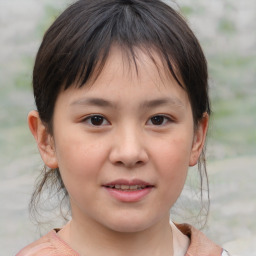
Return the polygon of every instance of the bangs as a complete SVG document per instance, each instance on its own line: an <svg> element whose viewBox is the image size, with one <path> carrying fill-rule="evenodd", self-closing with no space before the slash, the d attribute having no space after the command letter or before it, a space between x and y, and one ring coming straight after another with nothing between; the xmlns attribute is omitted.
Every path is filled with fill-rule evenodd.
<svg viewBox="0 0 256 256"><path fill-rule="evenodd" d="M111 47L115 45L121 49L123 54L130 61L127 63L133 63L137 69L135 48L139 48L148 54L154 63L156 63L152 54L152 49L156 50L164 64L168 67L170 72L180 85L181 84L176 75L172 63L177 63L180 61L175 57L174 50L177 52L182 51L181 41L175 36L175 31L170 30L171 26L168 30L160 23L152 22L152 14L149 10L137 5L128 4L129 1L123 1L119 5L115 4L111 2L106 4L99 10L95 10L96 19L87 15L90 8L81 11L79 16L74 19L70 17L70 21L65 29L68 31L63 38L63 47L59 53L60 58L56 60L62 68L55 72L62 72L57 76L63 78L59 81L65 89L74 84L79 87L83 86L92 76L97 77L102 70L109 55ZM84 17L89 17L85 24L83 21ZM181 46L177 49L177 44Z"/></svg>
<svg viewBox="0 0 256 256"><path fill-rule="evenodd" d="M156 65L156 61L153 56L153 51L158 54L163 64L181 87L187 91L193 110L194 119L198 120L204 112L210 110L207 106L207 64L199 43L182 17L174 10L159 0L131 0L127 1L119 0L80 0L72 5L60 15L46 33L37 55L33 76L33 86L36 103L41 119L47 122L51 119L50 114L54 108L54 104L61 89L66 89L73 85L80 87L86 85L91 78L97 78L104 66L109 55L112 46L117 45L122 51L123 55L127 57L129 64L134 64L137 70L136 48L140 49L147 53ZM201 103L198 110L198 101Z"/></svg>

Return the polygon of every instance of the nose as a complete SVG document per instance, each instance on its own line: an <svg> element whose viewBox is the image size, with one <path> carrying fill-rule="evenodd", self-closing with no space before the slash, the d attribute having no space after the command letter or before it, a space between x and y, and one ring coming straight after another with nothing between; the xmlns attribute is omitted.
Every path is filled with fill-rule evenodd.
<svg viewBox="0 0 256 256"><path fill-rule="evenodd" d="M112 164L117 165L123 166L127 168L132 168L144 165L148 162L148 154L146 150L146 144L138 130L130 128L126 128L116 134L113 140L113 145L110 153L109 158L112 163Z"/></svg>

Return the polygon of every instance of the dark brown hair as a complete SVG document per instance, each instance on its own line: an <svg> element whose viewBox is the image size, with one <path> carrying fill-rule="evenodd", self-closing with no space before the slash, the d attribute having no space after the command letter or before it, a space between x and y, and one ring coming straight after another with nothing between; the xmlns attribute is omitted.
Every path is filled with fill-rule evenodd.
<svg viewBox="0 0 256 256"><path fill-rule="evenodd" d="M52 121L55 103L59 93L73 85L80 87L85 86L92 76L100 74L113 44L118 45L136 66L136 59L135 48L144 49L154 62L152 51L157 52L166 67L179 84L187 93L191 104L195 128L205 112L210 113L210 106L208 94L208 79L207 64L203 52L197 39L181 15L164 3L158 0L79 0L64 11L55 21L45 34L36 58L33 75L33 86L36 105L41 119L51 134L52 130ZM64 191L64 197L67 193L58 169L54 171L45 169L31 200L31 208L35 207L45 184L50 184L49 187L56 186L57 191ZM205 177L208 190L208 182L203 152L199 166L201 185L203 185L203 177Z"/></svg>

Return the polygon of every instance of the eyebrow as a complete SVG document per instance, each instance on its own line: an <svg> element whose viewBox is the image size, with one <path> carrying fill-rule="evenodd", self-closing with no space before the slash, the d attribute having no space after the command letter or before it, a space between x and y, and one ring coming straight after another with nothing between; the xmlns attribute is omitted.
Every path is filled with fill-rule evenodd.
<svg viewBox="0 0 256 256"><path fill-rule="evenodd" d="M156 99L146 101L141 104L141 107L146 109L160 106L165 105L173 105L179 107L184 107L184 103L179 99L175 97L168 97L164 98Z"/></svg>
<svg viewBox="0 0 256 256"><path fill-rule="evenodd" d="M140 108L147 109L148 109L164 105L173 105L179 107L185 107L181 100L175 97L167 97L163 98L148 100L145 101L140 104ZM70 105L73 106L79 105L86 106L92 105L102 107L117 108L118 106L119 105L114 102L113 102L100 98L82 98L84 99L79 99L72 102Z"/></svg>
<svg viewBox="0 0 256 256"><path fill-rule="evenodd" d="M70 104L71 106L80 105L86 105L84 106L93 105L103 107L110 107L115 108L116 106L117 105L107 100L100 98L87 98L85 99L80 99L76 100Z"/></svg>

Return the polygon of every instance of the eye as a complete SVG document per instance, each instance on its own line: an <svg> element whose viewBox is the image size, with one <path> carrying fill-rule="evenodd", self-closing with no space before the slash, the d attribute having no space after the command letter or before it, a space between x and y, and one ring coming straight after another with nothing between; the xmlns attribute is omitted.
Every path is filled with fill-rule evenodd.
<svg viewBox="0 0 256 256"><path fill-rule="evenodd" d="M162 115L156 115L152 117L148 120L147 124L149 125L160 126L167 124L166 123L173 121L170 119L172 118Z"/></svg>
<svg viewBox="0 0 256 256"><path fill-rule="evenodd" d="M102 126L111 124L102 116L100 115L91 115L87 117L84 120L82 120L90 125L95 126Z"/></svg>

